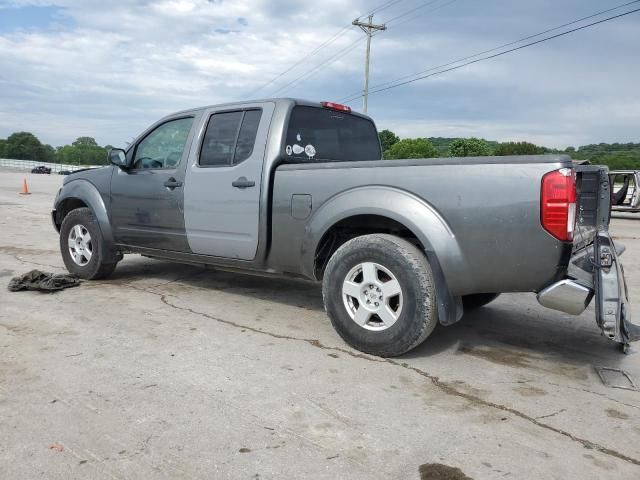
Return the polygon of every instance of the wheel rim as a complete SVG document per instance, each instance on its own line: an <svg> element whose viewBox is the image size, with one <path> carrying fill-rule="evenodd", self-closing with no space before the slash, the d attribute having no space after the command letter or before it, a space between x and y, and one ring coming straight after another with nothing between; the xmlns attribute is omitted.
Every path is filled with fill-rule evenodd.
<svg viewBox="0 0 640 480"><path fill-rule="evenodd" d="M343 302L347 311L354 322L358 325L368 330L379 331L388 329L397 321L401 313L403 305L403 296L401 287L399 282L393 273L383 266L372 262L366 262L357 265L349 271L343 282L342 289Z"/></svg>
<svg viewBox="0 0 640 480"><path fill-rule="evenodd" d="M80 224L76 224L69 232L68 241L68 249L73 262L80 266L85 266L90 262L92 255L92 250L93 246L90 234L86 227Z"/></svg>

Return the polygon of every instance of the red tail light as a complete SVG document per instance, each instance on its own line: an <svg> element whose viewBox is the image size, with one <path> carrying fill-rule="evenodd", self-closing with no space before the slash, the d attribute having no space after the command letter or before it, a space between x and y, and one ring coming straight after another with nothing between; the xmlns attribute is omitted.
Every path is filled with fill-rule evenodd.
<svg viewBox="0 0 640 480"><path fill-rule="evenodd" d="M576 216L576 197L577 199L575 171L569 168L563 168L546 174L542 179L541 196L541 222L544 229L556 238L562 241L572 241L574 232Z"/></svg>
<svg viewBox="0 0 640 480"><path fill-rule="evenodd" d="M332 102L323 101L321 104L324 108L328 108L328 109L350 113L351 111L351 107L344 105Z"/></svg>

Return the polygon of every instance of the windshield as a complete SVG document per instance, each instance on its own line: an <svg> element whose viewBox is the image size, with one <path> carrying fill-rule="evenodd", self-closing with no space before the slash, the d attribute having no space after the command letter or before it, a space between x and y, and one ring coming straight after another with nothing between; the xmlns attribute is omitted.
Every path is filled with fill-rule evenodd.
<svg viewBox="0 0 640 480"><path fill-rule="evenodd" d="M377 160L382 158L378 136L373 122L367 119L342 112L335 111L323 108L304 106L295 106L292 111L287 132L285 147L286 156L291 159L311 161L354 161Z"/></svg>

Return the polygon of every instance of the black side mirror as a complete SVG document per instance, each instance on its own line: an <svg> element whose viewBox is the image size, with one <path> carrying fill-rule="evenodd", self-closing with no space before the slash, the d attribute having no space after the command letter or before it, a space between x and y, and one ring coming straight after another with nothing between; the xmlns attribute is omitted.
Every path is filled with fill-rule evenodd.
<svg viewBox="0 0 640 480"><path fill-rule="evenodd" d="M108 155L111 164L115 165L124 170L128 167L128 164L125 150L118 148L113 148L109 150Z"/></svg>

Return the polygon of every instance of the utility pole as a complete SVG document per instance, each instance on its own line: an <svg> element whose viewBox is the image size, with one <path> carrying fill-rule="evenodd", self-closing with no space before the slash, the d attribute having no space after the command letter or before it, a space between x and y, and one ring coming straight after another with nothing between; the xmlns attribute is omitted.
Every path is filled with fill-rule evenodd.
<svg viewBox="0 0 640 480"><path fill-rule="evenodd" d="M377 25L372 23L373 15L368 15L368 23L360 22L359 19L355 19L352 24L359 27L367 35L367 40L365 66L365 77L363 95L363 111L366 115L368 107L369 74L370 54L370 48L372 35L373 31L379 31L386 30L386 24Z"/></svg>

